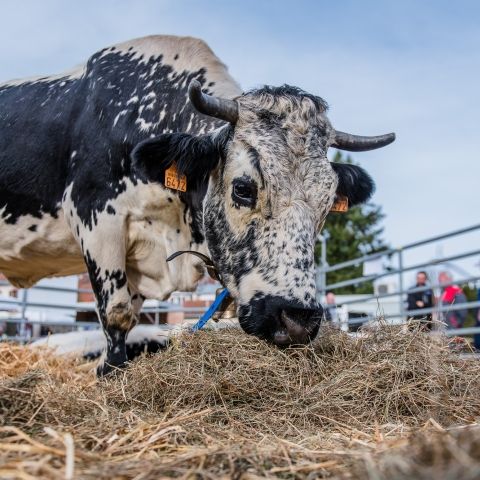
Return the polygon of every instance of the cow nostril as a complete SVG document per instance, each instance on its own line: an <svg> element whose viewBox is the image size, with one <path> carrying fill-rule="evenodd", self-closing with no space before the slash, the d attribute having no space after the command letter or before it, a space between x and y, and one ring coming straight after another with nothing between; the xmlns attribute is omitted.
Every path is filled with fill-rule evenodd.
<svg viewBox="0 0 480 480"><path fill-rule="evenodd" d="M309 332L305 329L302 328L301 331L297 330L293 332L284 328L281 328L273 333L273 343L279 346L287 346L297 344L304 344L308 343L309 339Z"/></svg>
<svg viewBox="0 0 480 480"><path fill-rule="evenodd" d="M298 323L284 310L282 310L281 315L281 321L285 326L290 337L295 340L303 340L304 337L308 336L308 332L307 329Z"/></svg>

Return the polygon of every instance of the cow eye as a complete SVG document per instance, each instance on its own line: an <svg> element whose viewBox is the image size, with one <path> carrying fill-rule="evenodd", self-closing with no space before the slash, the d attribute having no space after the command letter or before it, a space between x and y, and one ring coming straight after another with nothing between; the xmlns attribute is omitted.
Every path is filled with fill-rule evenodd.
<svg viewBox="0 0 480 480"><path fill-rule="evenodd" d="M236 205L251 207L255 206L257 195L257 190L256 183L252 180L248 178L238 178L233 181L232 195L232 199Z"/></svg>

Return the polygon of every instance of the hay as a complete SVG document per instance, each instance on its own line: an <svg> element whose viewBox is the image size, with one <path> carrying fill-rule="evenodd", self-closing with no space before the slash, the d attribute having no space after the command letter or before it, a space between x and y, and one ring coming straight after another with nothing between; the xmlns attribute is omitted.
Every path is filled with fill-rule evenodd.
<svg viewBox="0 0 480 480"><path fill-rule="evenodd" d="M335 330L324 329L314 346L280 350L235 329L177 336L165 352L140 359L111 379L96 381L91 364L53 356L48 350L37 351L13 345L0 344L0 478L153 478L165 477L286 478L434 478L437 471L446 472L457 480L480 471L480 427L456 428L460 425L476 424L480 410L480 374L476 360L462 360L451 352L445 339L435 339L419 331L405 332L398 327L384 325L355 339Z"/></svg>

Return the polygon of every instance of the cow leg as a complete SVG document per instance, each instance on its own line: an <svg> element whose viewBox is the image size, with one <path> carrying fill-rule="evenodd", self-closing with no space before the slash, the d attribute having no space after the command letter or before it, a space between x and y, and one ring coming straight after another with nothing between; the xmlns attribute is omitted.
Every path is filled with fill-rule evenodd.
<svg viewBox="0 0 480 480"><path fill-rule="evenodd" d="M124 367L127 361L125 341L128 333L136 323L137 319L136 310L132 302L132 296L128 284L125 265L126 261L125 234L124 223L121 217L116 219L110 216L109 221L105 220L85 236L80 238L83 254L92 286L96 299L97 312L107 341L107 346L104 358L97 368L97 375L103 376L118 368Z"/></svg>
<svg viewBox="0 0 480 480"><path fill-rule="evenodd" d="M133 305L127 281L125 269L122 265L103 267L95 260L87 256L86 261L89 274L97 301L97 311L107 342L107 346L103 362L100 362L97 368L97 376L103 376L118 368L124 367L127 361L125 341L128 333L135 324L137 319L136 310Z"/></svg>

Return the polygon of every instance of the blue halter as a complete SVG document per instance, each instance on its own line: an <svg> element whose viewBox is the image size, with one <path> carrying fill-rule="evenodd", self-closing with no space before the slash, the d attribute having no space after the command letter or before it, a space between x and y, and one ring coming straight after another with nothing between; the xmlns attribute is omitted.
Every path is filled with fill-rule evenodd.
<svg viewBox="0 0 480 480"><path fill-rule="evenodd" d="M229 293L225 287L220 293L215 299L215 300L212 304L208 309L200 318L190 329L192 333L197 331L204 327L208 321L219 308L223 300L227 297Z"/></svg>
<svg viewBox="0 0 480 480"><path fill-rule="evenodd" d="M229 294L228 290L225 287L216 298L212 304L200 318L190 329L192 333L197 331L204 327L204 326L218 309L223 301ZM167 263L177 257L186 253L193 254L202 260L205 264L209 275L213 279L221 282L221 279L214 264L210 258L203 254L195 251L177 251L166 259Z"/></svg>

